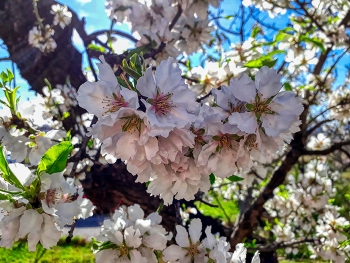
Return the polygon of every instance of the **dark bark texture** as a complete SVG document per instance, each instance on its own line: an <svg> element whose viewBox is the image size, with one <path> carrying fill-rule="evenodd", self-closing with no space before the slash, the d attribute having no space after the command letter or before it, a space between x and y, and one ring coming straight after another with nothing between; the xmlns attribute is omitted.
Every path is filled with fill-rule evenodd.
<svg viewBox="0 0 350 263"><path fill-rule="evenodd" d="M41 53L37 48L31 47L28 43L28 33L36 25L36 18L33 12L33 5L31 0L2 0L0 3L0 37L4 42L8 49L10 56L10 60L16 63L23 78L26 79L33 90L39 92L46 85L43 79L47 78L55 88L55 84L64 84L68 76L72 85L77 88L86 81L81 69L82 61L82 55L72 44L71 38L74 24L72 24L62 30L60 27L55 27L55 31L54 38L57 44L57 48L54 52L47 54ZM51 5L56 2L52 0L38 1L38 7L40 16L44 19L43 24L51 24L54 16L50 14Z"/></svg>

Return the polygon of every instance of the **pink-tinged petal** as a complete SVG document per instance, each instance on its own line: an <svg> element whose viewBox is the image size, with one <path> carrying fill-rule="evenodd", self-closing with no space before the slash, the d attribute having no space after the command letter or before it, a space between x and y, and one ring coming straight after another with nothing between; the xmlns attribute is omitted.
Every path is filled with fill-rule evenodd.
<svg viewBox="0 0 350 263"><path fill-rule="evenodd" d="M96 255L96 262L99 263L114 263L119 258L116 250L108 249L107 250L103 250L98 252Z"/></svg>
<svg viewBox="0 0 350 263"><path fill-rule="evenodd" d="M233 254L230 262L233 263L239 263L244 262L246 261L246 257L247 249L245 248L243 243L239 243L238 245L237 243L235 250Z"/></svg>
<svg viewBox="0 0 350 263"><path fill-rule="evenodd" d="M269 105L272 111L276 112L281 115L291 115L298 116L302 113L303 109L302 102L302 98L297 96L294 92L290 91L286 91L282 92L279 92L273 99Z"/></svg>
<svg viewBox="0 0 350 263"><path fill-rule="evenodd" d="M112 69L109 64L105 61L104 57L101 55L99 58L102 63L97 63L98 69L99 69L98 76L99 74L99 79L107 82L110 86L115 87L120 87L116 77Z"/></svg>
<svg viewBox="0 0 350 263"><path fill-rule="evenodd" d="M189 228L189 233L192 243L195 243L199 241L201 235L202 229L202 223L200 219L196 218L191 221Z"/></svg>
<svg viewBox="0 0 350 263"><path fill-rule="evenodd" d="M138 139L139 135L135 132L132 134L128 133L130 132L125 132L120 138L117 143L115 152L117 157L123 160L124 161L129 159L133 159L136 153L136 147L135 143Z"/></svg>
<svg viewBox="0 0 350 263"><path fill-rule="evenodd" d="M256 89L255 84L251 78L246 74L244 74L239 78L232 78L230 82L229 88L230 88L233 95L238 99L244 102L253 102L255 99L256 93Z"/></svg>
<svg viewBox="0 0 350 263"><path fill-rule="evenodd" d="M252 262L250 263L260 263L261 262L260 259L259 255L259 251L256 251L252 259Z"/></svg>
<svg viewBox="0 0 350 263"><path fill-rule="evenodd" d="M0 246L3 247L7 248L11 248L14 242L18 240L18 231L20 226L20 222L19 218L14 218L16 219L13 219L9 222L0 222L0 231L2 234L0 242ZM4 217L2 221L3 221L8 217Z"/></svg>
<svg viewBox="0 0 350 263"><path fill-rule="evenodd" d="M144 212L141 208L140 205L136 204L135 205L128 207L128 213L130 220L135 221L138 219L143 219L144 217Z"/></svg>
<svg viewBox="0 0 350 263"><path fill-rule="evenodd" d="M211 92L215 99L217 105L221 108L222 108L227 111L229 110L229 101L228 97L222 90L214 89Z"/></svg>
<svg viewBox="0 0 350 263"><path fill-rule="evenodd" d="M228 120L231 125L237 125L237 126L240 130L249 134L255 133L256 130L258 126L256 118L254 114L255 113L249 112L239 113L235 112L233 113L232 113Z"/></svg>
<svg viewBox="0 0 350 263"><path fill-rule="evenodd" d="M150 160L158 153L159 149L158 144L158 140L156 138L152 137L149 137L147 143L144 144L144 147L146 155L147 160Z"/></svg>
<svg viewBox="0 0 350 263"><path fill-rule="evenodd" d="M124 232L125 242L126 246L131 247L138 248L141 244L142 243L141 234L139 230L139 229L134 230L133 226L129 226L131 227L126 228Z"/></svg>
<svg viewBox="0 0 350 263"><path fill-rule="evenodd" d="M36 251L36 246L40 239L40 235L38 230L37 232L30 232L28 235L28 250L32 252L35 251Z"/></svg>
<svg viewBox="0 0 350 263"><path fill-rule="evenodd" d="M188 236L188 232L187 231L183 226L177 225L176 228L176 237L175 239L177 244L182 247L189 247L190 245Z"/></svg>
<svg viewBox="0 0 350 263"><path fill-rule="evenodd" d="M294 116L284 116L276 114L269 114L261 117L262 125L265 131L266 135L274 137L278 137L281 133L287 131L295 119Z"/></svg>
<svg viewBox="0 0 350 263"><path fill-rule="evenodd" d="M166 262L171 261L175 261L179 259L182 259L186 256L187 252L186 250L176 245L171 245L165 249L162 254L163 254L163 260ZM183 262L182 260L180 261Z"/></svg>
<svg viewBox="0 0 350 263"><path fill-rule="evenodd" d="M163 60L157 68L155 74L156 83L162 92L167 93L172 92L173 88L179 86L179 85L184 86L186 86L182 77L181 76L182 72L177 63L175 63L173 58L169 57L167 60Z"/></svg>
<svg viewBox="0 0 350 263"><path fill-rule="evenodd" d="M129 252L130 258L130 263L148 263L148 262L147 258L143 257L142 257L141 253L137 250L132 250Z"/></svg>
<svg viewBox="0 0 350 263"><path fill-rule="evenodd" d="M156 93L156 85L151 67L147 68L145 73L144 76L140 77L138 81L136 86L137 90L141 93L141 95L145 96L145 97L153 99Z"/></svg>
<svg viewBox="0 0 350 263"><path fill-rule="evenodd" d="M32 209L30 209L25 211L20 219L20 226L19 231L18 233L19 237L26 237L24 236L31 232L36 232L40 230L43 222L43 218L41 214L39 214L36 210Z"/></svg>
<svg viewBox="0 0 350 263"><path fill-rule="evenodd" d="M259 94L261 94L264 100L269 98L277 94L282 87L282 85L280 81L281 77L282 76L277 73L277 71L273 69L269 69L268 67L264 66L259 71L256 75L255 77L255 81L257 89Z"/></svg>

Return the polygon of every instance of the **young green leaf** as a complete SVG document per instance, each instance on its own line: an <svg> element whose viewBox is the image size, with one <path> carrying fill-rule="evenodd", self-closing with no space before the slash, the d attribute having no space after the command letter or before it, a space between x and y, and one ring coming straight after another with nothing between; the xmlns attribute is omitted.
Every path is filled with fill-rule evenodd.
<svg viewBox="0 0 350 263"><path fill-rule="evenodd" d="M214 185L215 180L215 176L212 172L209 177L210 181L211 186L213 183Z"/></svg>
<svg viewBox="0 0 350 263"><path fill-rule="evenodd" d="M233 175L227 178L232 182L236 182L244 180L244 178L239 177L235 175Z"/></svg>
<svg viewBox="0 0 350 263"><path fill-rule="evenodd" d="M2 175L3 179L12 185L20 189L24 190L25 188L19 180L13 173L8 165L5 155L4 156L3 146L0 146L0 170L2 171Z"/></svg>
<svg viewBox="0 0 350 263"><path fill-rule="evenodd" d="M43 172L45 172L49 174L51 174L63 171L65 169L68 157L73 148L73 146L71 142L67 141L64 141L49 148L45 154L43 156L37 168L37 174L39 175Z"/></svg>

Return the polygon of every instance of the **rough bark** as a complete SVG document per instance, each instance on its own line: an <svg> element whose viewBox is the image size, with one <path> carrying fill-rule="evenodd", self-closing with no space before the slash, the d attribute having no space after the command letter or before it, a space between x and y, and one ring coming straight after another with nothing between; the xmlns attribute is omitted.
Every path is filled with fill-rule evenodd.
<svg viewBox="0 0 350 263"><path fill-rule="evenodd" d="M73 28L73 24L62 30L60 27L55 27L55 31L54 38L57 44L57 48L54 52L47 54L41 53L37 48L31 47L28 43L28 33L36 24L36 19L33 10L32 0L2 0L0 6L0 37L4 42L8 49L10 56L10 60L16 63L20 71L21 76L26 79L33 90L41 92L42 87L46 85L43 79L47 78L54 87L57 84L64 84L68 76L71 83L76 88L86 81L81 69L82 61L82 56L78 50L73 46L71 39ZM38 2L39 15L44 19L43 24L52 24L53 17L50 13L51 5L56 2L53 0L42 0Z"/></svg>

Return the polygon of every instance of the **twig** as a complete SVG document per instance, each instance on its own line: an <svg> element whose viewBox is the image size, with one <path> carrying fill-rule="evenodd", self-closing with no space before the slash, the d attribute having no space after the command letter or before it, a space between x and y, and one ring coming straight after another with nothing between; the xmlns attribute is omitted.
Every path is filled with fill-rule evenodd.
<svg viewBox="0 0 350 263"><path fill-rule="evenodd" d="M275 243L264 246L258 246L255 248L248 248L249 251L254 251L258 250L260 252L264 252L275 251L276 249L283 248L292 247L295 245L307 243L312 243L319 242L319 240L318 239L304 238L303 239L295 241L287 242Z"/></svg>
<svg viewBox="0 0 350 263"><path fill-rule="evenodd" d="M75 229L76 220L74 220L73 224L71 226L70 230L68 231L68 235L66 239L66 243L68 243L68 244L72 241L74 229Z"/></svg>
<svg viewBox="0 0 350 263"><path fill-rule="evenodd" d="M207 94L201 97L196 99L197 102L201 102L203 100L207 98L211 95L212 95L212 93L210 90Z"/></svg>
<svg viewBox="0 0 350 263"><path fill-rule="evenodd" d="M306 155L327 155L335 151L339 150L344 146L350 145L350 141L345 141L343 142L335 143L330 147L326 149L322 150L304 150L303 154Z"/></svg>
<svg viewBox="0 0 350 263"><path fill-rule="evenodd" d="M174 203L173 203L174 205L176 217L176 224L178 225L182 225L182 220L180 212L180 201L176 199L174 199Z"/></svg>
<svg viewBox="0 0 350 263"><path fill-rule="evenodd" d="M195 201L198 201L210 207L218 208L220 206L212 204L207 202L201 198L197 197L196 196Z"/></svg>
<svg viewBox="0 0 350 263"><path fill-rule="evenodd" d="M111 30L102 30L96 31L87 36L93 38L99 36L97 35L108 34L112 35L113 34L121 36L128 39L133 42L135 43L139 41L131 35L125 32L119 30L115 30L113 29Z"/></svg>

